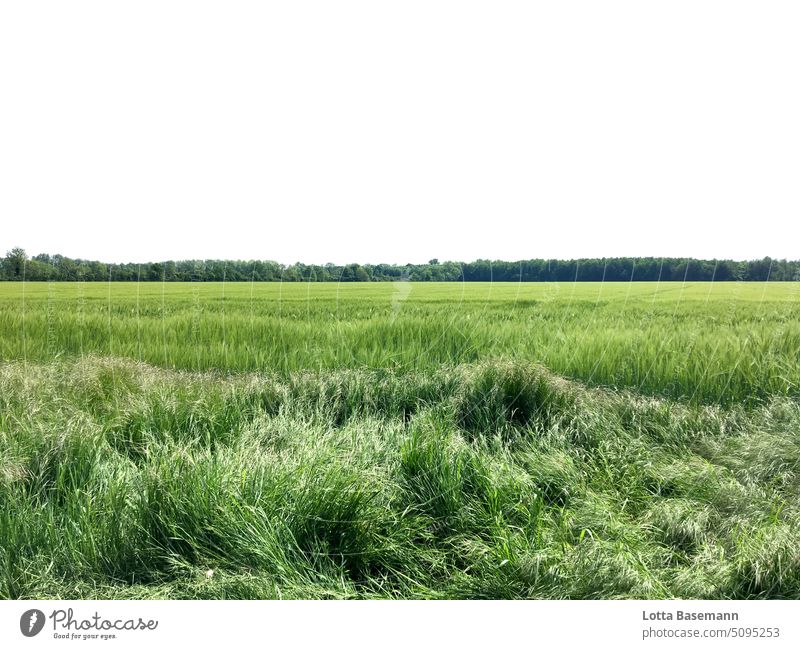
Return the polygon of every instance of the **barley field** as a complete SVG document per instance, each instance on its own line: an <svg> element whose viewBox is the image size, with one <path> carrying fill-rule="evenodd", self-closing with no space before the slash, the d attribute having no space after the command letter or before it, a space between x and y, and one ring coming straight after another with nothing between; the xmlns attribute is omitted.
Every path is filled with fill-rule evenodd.
<svg viewBox="0 0 800 649"><path fill-rule="evenodd" d="M800 591L800 283L357 283L353 284L0 282L0 598L798 598Z"/></svg>

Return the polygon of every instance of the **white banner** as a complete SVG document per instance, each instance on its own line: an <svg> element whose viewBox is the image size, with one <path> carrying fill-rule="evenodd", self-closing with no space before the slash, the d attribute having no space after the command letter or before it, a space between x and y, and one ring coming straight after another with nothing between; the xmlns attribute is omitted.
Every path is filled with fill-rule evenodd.
<svg viewBox="0 0 800 649"><path fill-rule="evenodd" d="M498 647L613 646L729 646L800 647L800 601L506 601L425 602L417 601L5 601L0 602L0 647L93 646L100 644L116 647L166 647L208 645L278 647L299 645L372 649L380 645L422 647Z"/></svg>

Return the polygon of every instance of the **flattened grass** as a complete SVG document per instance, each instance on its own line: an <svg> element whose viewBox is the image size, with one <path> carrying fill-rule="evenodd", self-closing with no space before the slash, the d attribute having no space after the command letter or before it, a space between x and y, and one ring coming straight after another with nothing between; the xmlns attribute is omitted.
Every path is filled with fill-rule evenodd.
<svg viewBox="0 0 800 649"><path fill-rule="evenodd" d="M525 361L488 361L433 370L348 369L230 375L167 370L130 360L89 357L42 364L15 362L0 365L0 596L7 598L278 598L464 598L589 598L656 597L725 598L800 597L800 404L780 395L747 407L676 403L631 392L584 387Z"/></svg>

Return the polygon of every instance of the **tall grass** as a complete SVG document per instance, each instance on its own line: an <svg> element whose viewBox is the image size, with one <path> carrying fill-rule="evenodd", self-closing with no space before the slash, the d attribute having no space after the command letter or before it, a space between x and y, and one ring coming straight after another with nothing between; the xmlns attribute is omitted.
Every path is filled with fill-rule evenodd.
<svg viewBox="0 0 800 649"><path fill-rule="evenodd" d="M641 392L685 401L708 403L756 401L775 395L798 395L800 373L800 284L786 283L439 284L164 284L0 283L0 359L48 362L56 358L95 355L130 358L166 368L232 371L274 371L286 377L297 371L364 367L423 372L501 356L529 360L587 384L634 388Z"/></svg>
<svg viewBox="0 0 800 649"><path fill-rule="evenodd" d="M133 360L90 357L39 363L16 361L0 365L0 596L5 598L112 597L268 598L623 597L744 598L800 596L800 404L778 394L750 407L675 403L629 391L586 387L526 361L487 361L430 369L330 369L224 375L163 369Z"/></svg>
<svg viewBox="0 0 800 649"><path fill-rule="evenodd" d="M0 597L482 598L752 598L800 596L800 304L797 284L312 284L3 284L0 294Z"/></svg>

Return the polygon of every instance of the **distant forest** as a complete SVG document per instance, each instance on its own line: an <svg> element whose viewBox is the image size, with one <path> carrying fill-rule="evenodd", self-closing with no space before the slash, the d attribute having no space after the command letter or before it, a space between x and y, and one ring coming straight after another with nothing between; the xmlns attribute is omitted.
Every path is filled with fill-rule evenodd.
<svg viewBox="0 0 800 649"><path fill-rule="evenodd" d="M743 261L676 258L592 258L565 260L535 259L511 262L480 259L465 263L432 259L428 263L399 265L387 264L310 265L301 263L286 265L274 261L244 260L195 260L111 264L56 255L40 254L29 258L22 248L14 248L0 260L0 280L11 281L214 281L251 281L352 282L408 280L413 281L480 281L511 282L582 281L779 281L800 280L800 261L775 260L768 257L758 260Z"/></svg>

